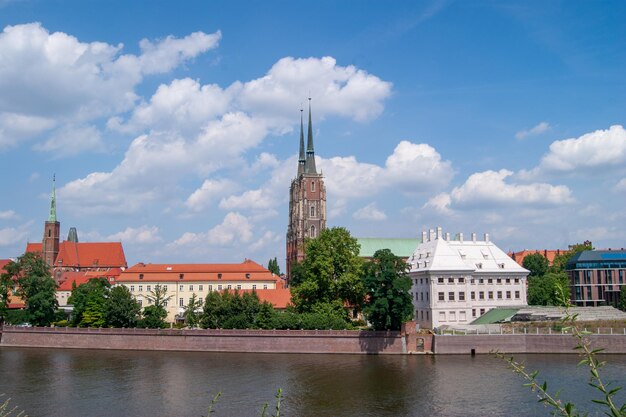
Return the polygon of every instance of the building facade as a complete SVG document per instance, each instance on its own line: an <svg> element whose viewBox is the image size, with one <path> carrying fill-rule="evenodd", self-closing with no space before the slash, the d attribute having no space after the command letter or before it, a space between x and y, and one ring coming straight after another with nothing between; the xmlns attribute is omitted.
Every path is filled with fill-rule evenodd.
<svg viewBox="0 0 626 417"><path fill-rule="evenodd" d="M526 283L528 271L520 266L490 240L486 233L483 240L476 240L476 234L471 234L470 240L464 240L461 233L451 240L449 233L443 234L441 228L422 233L422 241L408 261L411 267L409 275L412 280L412 295L415 312L415 320L421 327L432 329L447 325L451 326L468 324L495 307L522 306L527 304L526 291Z"/></svg>
<svg viewBox="0 0 626 417"><path fill-rule="evenodd" d="M284 290L280 278L265 268L250 259L238 264L149 264L139 263L123 271L116 280L116 285L125 285L142 307L147 307L152 302L149 298L157 285L166 290L166 297L170 297L166 303L167 321L173 322L181 318L193 295L197 300L204 301L209 292L234 290L243 291L257 291L260 298L263 302L262 294L271 300L276 308L281 308L277 305L278 300L289 299L288 290ZM269 295L266 290L277 290Z"/></svg>
<svg viewBox="0 0 626 417"><path fill-rule="evenodd" d="M594 307L608 305L617 307L620 297L620 293L622 286L626 285L626 252L623 248L619 250L591 250L583 251L573 256L567 264L566 269L570 283L571 300L574 305L579 306Z"/></svg>
<svg viewBox="0 0 626 417"><path fill-rule="evenodd" d="M309 98L309 114L306 153L304 143L303 118L301 110L301 125L297 176L292 180L290 188L289 211L289 220L286 238L286 269L288 280L293 265L300 262L304 259L305 252L304 243L307 238L316 238L320 232L326 228L326 191L322 174L317 172L315 161L310 100Z"/></svg>

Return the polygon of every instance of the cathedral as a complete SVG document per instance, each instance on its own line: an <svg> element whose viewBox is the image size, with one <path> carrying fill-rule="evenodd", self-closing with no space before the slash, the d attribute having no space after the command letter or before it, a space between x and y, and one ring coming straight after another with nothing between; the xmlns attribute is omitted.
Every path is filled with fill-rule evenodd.
<svg viewBox="0 0 626 417"><path fill-rule="evenodd" d="M304 246L306 238L316 238L320 232L326 228L326 191L322 174L317 172L315 161L310 99L309 97L308 131L307 142L305 152L303 121L303 110L301 110L301 124L297 176L292 180L290 188L289 213L289 221L286 239L286 261L287 277L290 277L292 266L304 260L305 250Z"/></svg>

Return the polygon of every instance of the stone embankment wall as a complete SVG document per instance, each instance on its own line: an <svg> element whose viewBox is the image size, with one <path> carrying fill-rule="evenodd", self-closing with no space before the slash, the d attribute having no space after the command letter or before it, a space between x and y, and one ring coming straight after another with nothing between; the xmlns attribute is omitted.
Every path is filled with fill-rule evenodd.
<svg viewBox="0 0 626 417"><path fill-rule="evenodd" d="M194 351L277 353L333 353L356 354L402 354L408 352L407 346L411 344L408 337L398 332L307 330L214 330L188 329L182 330L83 328L31 328L6 326L2 330L0 346L62 348L137 350Z"/></svg>
<svg viewBox="0 0 626 417"><path fill-rule="evenodd" d="M433 340L433 351L437 354L485 354L496 350L503 353L577 353L573 349L578 343L578 339L569 334L536 335L534 334L520 335L434 335ZM626 354L626 335L598 335L594 334L589 336L594 349L599 348L604 349L604 353Z"/></svg>

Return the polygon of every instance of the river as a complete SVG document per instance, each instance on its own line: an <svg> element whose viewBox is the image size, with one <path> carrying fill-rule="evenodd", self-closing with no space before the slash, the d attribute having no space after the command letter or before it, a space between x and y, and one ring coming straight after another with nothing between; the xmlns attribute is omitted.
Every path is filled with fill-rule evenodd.
<svg viewBox="0 0 626 417"><path fill-rule="evenodd" d="M219 391L223 392L211 416L259 416L262 403L269 402L272 406L277 387L285 390L280 416L372 416L548 416L550 411L536 402L536 396L522 385L522 379L508 370L504 362L491 356L384 356L216 353L40 349L1 347L0 352L0 393L5 393L31 417L48 416L70 417L101 416L206 416L211 399ZM587 385L588 370L575 367L579 359L576 355L516 355L517 359L525 362L528 368L541 370L540 379L547 379L550 387L562 389L562 399L573 400L592 416L603 414L589 401L599 396ZM617 385L626 385L626 355L607 355L608 364L602 374ZM621 403L626 401L626 393L619 393L617 399Z"/></svg>

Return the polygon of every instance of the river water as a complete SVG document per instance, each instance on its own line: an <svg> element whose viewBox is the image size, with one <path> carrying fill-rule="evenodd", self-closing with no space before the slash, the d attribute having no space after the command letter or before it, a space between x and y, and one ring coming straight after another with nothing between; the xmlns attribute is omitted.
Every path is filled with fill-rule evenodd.
<svg viewBox="0 0 626 417"><path fill-rule="evenodd" d="M12 398L11 403L24 409L30 417L47 416L71 417L100 416L206 416L211 399L219 390L223 393L215 406L213 416L258 416L264 402L272 404L277 387L285 391L280 416L465 416L548 416L550 411L537 403L534 394L524 387L522 379L508 370L504 362L491 356L370 356L346 355L246 354L191 352L115 351L10 348L2 347L0 351L0 392ZM517 359L525 362L528 368L540 370L540 379L549 380L549 387L562 388L562 399L573 400L592 416L603 414L590 400L599 396L587 386L588 370L575 367L579 359L576 355L516 355ZM608 355L603 374L617 385L626 385L626 355ZM626 393L618 393L617 400L626 403Z"/></svg>

